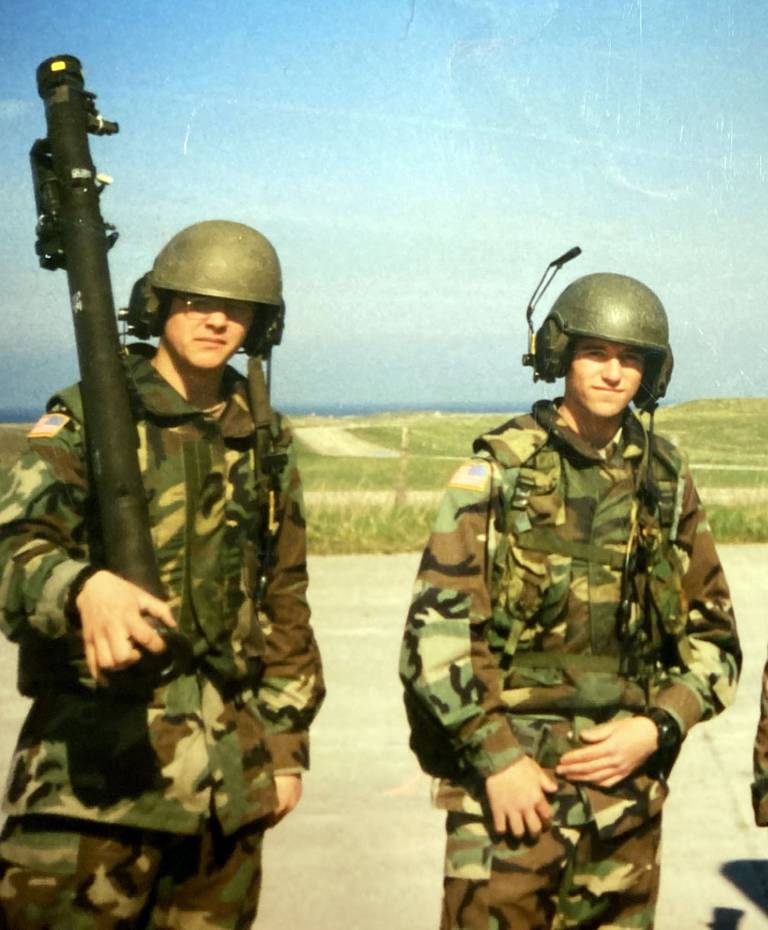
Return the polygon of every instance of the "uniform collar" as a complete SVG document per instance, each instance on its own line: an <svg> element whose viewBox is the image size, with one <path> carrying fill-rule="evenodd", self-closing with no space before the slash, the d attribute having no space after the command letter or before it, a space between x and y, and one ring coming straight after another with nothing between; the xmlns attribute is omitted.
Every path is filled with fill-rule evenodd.
<svg viewBox="0 0 768 930"><path fill-rule="evenodd" d="M601 451L571 429L559 413L558 407L563 398L552 400L543 400L535 403L532 410L532 415L538 424L548 432L555 442L568 447L584 458L595 461L604 462L605 458ZM622 457L626 459L637 459L642 457L646 441L644 427L635 413L627 408L619 432L618 439Z"/></svg>
<svg viewBox="0 0 768 930"><path fill-rule="evenodd" d="M153 416L181 421L206 418L204 412L189 403L157 372L150 362L154 354L151 347L142 344L130 346L125 362L127 372L132 391L144 409ZM223 386L226 399L226 406L217 422L222 436L234 438L242 438L252 435L254 428L247 397L247 380L230 365L224 371Z"/></svg>

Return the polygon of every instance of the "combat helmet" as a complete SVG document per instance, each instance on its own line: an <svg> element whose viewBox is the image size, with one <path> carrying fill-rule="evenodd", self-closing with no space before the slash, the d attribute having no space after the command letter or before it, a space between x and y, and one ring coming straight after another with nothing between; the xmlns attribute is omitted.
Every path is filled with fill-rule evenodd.
<svg viewBox="0 0 768 930"><path fill-rule="evenodd" d="M612 273L595 273L576 279L560 294L536 334L532 360L535 377L550 382L566 375L570 361L575 337L594 337L638 347L644 351L645 359L643 378L634 402L639 409L652 410L665 393L671 377L673 361L665 309L656 294L640 281L624 275Z"/></svg>
<svg viewBox="0 0 768 930"><path fill-rule="evenodd" d="M194 224L180 231L159 252L151 270L134 283L126 315L129 334L141 339L161 335L168 309L169 293L176 291L255 302L257 306L255 317L242 347L249 356L266 355L281 340L284 322L284 306L280 264L275 250L267 238L250 226L231 221L211 220Z"/></svg>

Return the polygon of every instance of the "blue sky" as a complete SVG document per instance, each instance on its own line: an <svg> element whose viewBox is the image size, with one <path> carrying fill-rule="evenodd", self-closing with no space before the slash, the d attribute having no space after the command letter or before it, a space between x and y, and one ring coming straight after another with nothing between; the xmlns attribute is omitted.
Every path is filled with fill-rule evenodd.
<svg viewBox="0 0 768 930"><path fill-rule="evenodd" d="M548 261L578 243L584 254L561 273L536 314L539 322L558 291L579 274L609 270L634 275L658 291L668 310L677 365L669 397L768 395L768 350L764 339L768 265L765 260L768 154L765 106L768 6L739 2L436 0L265 3L249 0L65 3L0 0L0 196L0 246L5 334L0 350L0 407L42 404L49 393L77 376L64 273L40 270L34 255L34 204L28 165L28 147L44 130L43 108L35 87L35 68L44 58L64 52L78 55L104 115L121 123L119 135L91 141L96 166L115 180L102 199L102 212L121 232L110 258L115 299L120 305L163 243L181 227L201 219L229 218L255 225L272 239L283 263L288 314L285 340L274 356L277 403L308 408L336 403L518 405L540 393L519 363L525 344L524 306Z"/></svg>

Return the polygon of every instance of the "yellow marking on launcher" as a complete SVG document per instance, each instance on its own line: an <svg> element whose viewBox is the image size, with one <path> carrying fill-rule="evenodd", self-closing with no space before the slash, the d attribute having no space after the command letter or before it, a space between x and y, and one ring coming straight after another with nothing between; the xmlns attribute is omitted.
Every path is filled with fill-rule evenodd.
<svg viewBox="0 0 768 930"><path fill-rule="evenodd" d="M70 417L65 414L59 413L47 413L42 416L32 428L28 434L28 438L50 438L56 435L69 422Z"/></svg>
<svg viewBox="0 0 768 930"><path fill-rule="evenodd" d="M449 483L449 487L466 490L481 492L485 490L488 485L490 477L490 465L485 462L478 461L476 462L468 462L462 465L454 474Z"/></svg>

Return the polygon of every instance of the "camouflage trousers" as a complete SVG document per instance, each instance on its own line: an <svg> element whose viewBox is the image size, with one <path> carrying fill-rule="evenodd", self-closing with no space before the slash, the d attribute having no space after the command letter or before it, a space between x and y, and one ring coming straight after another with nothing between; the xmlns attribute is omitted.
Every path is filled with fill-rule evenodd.
<svg viewBox="0 0 768 930"><path fill-rule="evenodd" d="M0 839L0 930L183 930L249 930L255 917L260 889L263 823L253 824L225 837L213 820L204 834L190 836L56 817L28 816L8 819Z"/></svg>
<svg viewBox="0 0 768 930"><path fill-rule="evenodd" d="M608 840L601 838L591 824L578 828L553 826L536 840L518 841L511 836L488 831L488 822L479 816L454 811L448 813L444 890L441 930L563 930L567 928L602 928L606 930L650 930L653 924L659 881L661 815L651 818L639 827Z"/></svg>

